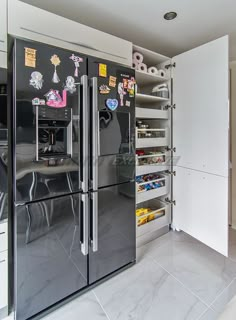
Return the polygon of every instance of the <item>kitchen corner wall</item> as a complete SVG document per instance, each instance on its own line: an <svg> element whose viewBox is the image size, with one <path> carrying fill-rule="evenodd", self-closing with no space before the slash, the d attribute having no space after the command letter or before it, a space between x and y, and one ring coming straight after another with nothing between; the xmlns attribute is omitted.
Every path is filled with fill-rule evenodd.
<svg viewBox="0 0 236 320"><path fill-rule="evenodd" d="M230 205L231 211L231 218L232 226L235 230L236 228L236 61L232 61L230 65L231 81L231 86L230 84L231 90L230 98L231 100L231 201Z"/></svg>

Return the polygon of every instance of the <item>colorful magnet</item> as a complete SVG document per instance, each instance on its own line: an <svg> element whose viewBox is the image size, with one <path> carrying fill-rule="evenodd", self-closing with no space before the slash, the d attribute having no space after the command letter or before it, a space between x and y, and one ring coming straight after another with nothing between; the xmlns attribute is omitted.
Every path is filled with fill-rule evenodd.
<svg viewBox="0 0 236 320"><path fill-rule="evenodd" d="M58 90L54 90L52 89L47 93L45 95L47 99L47 100L46 104L51 107L57 108L61 108L66 107L67 103L67 91L65 90L62 91L62 98L60 95Z"/></svg>
<svg viewBox="0 0 236 320"><path fill-rule="evenodd" d="M83 62L83 58L80 57L73 54L70 56L70 58L74 63L75 67L74 76L77 77L78 77L80 63Z"/></svg>
<svg viewBox="0 0 236 320"><path fill-rule="evenodd" d="M130 107L131 103L131 102L127 100L125 103L125 106Z"/></svg>
<svg viewBox="0 0 236 320"><path fill-rule="evenodd" d="M128 79L123 79L123 88L126 89L128 88Z"/></svg>
<svg viewBox="0 0 236 320"><path fill-rule="evenodd" d="M118 100L116 99L107 99L106 102L106 106L112 111L116 110L118 106Z"/></svg>
<svg viewBox="0 0 236 320"><path fill-rule="evenodd" d="M45 100L43 99L37 98L37 97L32 100L32 105L38 106L41 105L45 105Z"/></svg>
<svg viewBox="0 0 236 320"><path fill-rule="evenodd" d="M107 65L105 64L99 63L99 76L102 77L107 77Z"/></svg>
<svg viewBox="0 0 236 320"><path fill-rule="evenodd" d="M59 66L61 62L59 57L55 54L51 57L50 62L51 60L51 62L54 66L54 72L52 80L53 83L59 83L60 81L60 80L57 74L57 69L56 71L57 66Z"/></svg>
<svg viewBox="0 0 236 320"><path fill-rule="evenodd" d="M29 67L33 67L34 69L36 66L36 52L37 50L30 48L25 47L25 66Z"/></svg>
<svg viewBox="0 0 236 320"><path fill-rule="evenodd" d="M31 73L31 78L29 82L30 85L34 87L34 88L39 90L40 89L42 88L43 82L43 76L40 72L36 71L35 71Z"/></svg>
<svg viewBox="0 0 236 320"><path fill-rule="evenodd" d="M124 104L124 96L126 93L123 87L123 83L120 82L118 85L118 93L120 96L120 106L123 106Z"/></svg>
<svg viewBox="0 0 236 320"><path fill-rule="evenodd" d="M116 82L117 78L113 76L110 76L109 79L109 86L112 87L116 87Z"/></svg>
<svg viewBox="0 0 236 320"><path fill-rule="evenodd" d="M66 84L64 88L65 90L70 92L72 95L76 90L75 80L72 76L68 76L66 80Z"/></svg>
<svg viewBox="0 0 236 320"><path fill-rule="evenodd" d="M99 89L100 94L109 94L110 90L111 90L108 86L103 84L103 85L100 86Z"/></svg>
<svg viewBox="0 0 236 320"><path fill-rule="evenodd" d="M135 87L136 82L134 77L130 77L132 78L128 80L128 84L127 91L128 92L130 97L134 97Z"/></svg>

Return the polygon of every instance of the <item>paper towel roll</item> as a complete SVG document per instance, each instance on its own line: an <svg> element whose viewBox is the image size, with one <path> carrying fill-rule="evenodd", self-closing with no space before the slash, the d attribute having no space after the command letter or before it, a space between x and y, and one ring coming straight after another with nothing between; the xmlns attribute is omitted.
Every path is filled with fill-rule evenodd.
<svg viewBox="0 0 236 320"><path fill-rule="evenodd" d="M138 69L137 70L145 72L147 72L147 65L143 63L141 63L138 65Z"/></svg>
<svg viewBox="0 0 236 320"><path fill-rule="evenodd" d="M132 67L136 70L138 70L139 63L137 61L133 60L132 65Z"/></svg>
<svg viewBox="0 0 236 320"><path fill-rule="evenodd" d="M149 67L147 71L148 73L156 75L159 73L157 68L153 66L151 67Z"/></svg>
<svg viewBox="0 0 236 320"><path fill-rule="evenodd" d="M166 72L164 70L160 69L158 72L159 76L164 77L166 77Z"/></svg>
<svg viewBox="0 0 236 320"><path fill-rule="evenodd" d="M134 52L133 55L133 60L137 61L138 63L142 63L143 61L143 55L142 54L138 52Z"/></svg>

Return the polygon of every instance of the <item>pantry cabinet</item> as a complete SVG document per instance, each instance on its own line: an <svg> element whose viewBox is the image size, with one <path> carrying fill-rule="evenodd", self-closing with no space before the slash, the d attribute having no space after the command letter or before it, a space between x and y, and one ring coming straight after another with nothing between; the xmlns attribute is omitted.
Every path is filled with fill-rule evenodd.
<svg viewBox="0 0 236 320"><path fill-rule="evenodd" d="M165 222L167 227L169 221L174 230L182 230L224 255L228 256L228 195L229 173L229 120L228 77L228 35L170 59L136 46L132 49L143 54L145 63L166 71L164 79L156 75L148 74L142 71L136 71L137 86L136 105L136 116L147 128L143 130L137 124L137 168L136 172L137 196L137 213L140 208L156 209L153 203L148 205L147 201L158 200L164 202L169 209L164 212L170 216ZM155 231L163 229L163 217L144 222L143 226L138 224L145 215L141 216L137 220L137 235L139 239L143 238L145 243L149 236L152 240ZM170 161L158 167L144 163L144 167L139 165L138 160L146 155L139 152L154 154L154 146L156 151L163 152ZM169 99L152 96L152 87L159 83L167 83L169 90ZM164 179L164 185L160 184L157 189L149 190L154 180L147 181L148 188L143 192L142 186L143 182L139 175L150 173L150 179ZM149 137L148 132L153 131L157 136ZM142 137L142 132L146 132L147 138Z"/></svg>
<svg viewBox="0 0 236 320"><path fill-rule="evenodd" d="M57 15L38 8L22 2L18 0L9 0L8 9L8 32L12 35L37 41L76 51L122 64L131 66L132 61L132 43L114 36L89 27Z"/></svg>

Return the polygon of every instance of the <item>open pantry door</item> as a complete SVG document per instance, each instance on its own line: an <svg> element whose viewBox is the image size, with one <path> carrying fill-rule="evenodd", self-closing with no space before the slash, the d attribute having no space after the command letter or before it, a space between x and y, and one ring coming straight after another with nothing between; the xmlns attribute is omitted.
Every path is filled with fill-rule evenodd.
<svg viewBox="0 0 236 320"><path fill-rule="evenodd" d="M176 202L173 211L173 226L185 232L224 255L228 256L228 199L229 155L229 119L228 58L228 36L219 39L174 57L172 62L176 64L173 68L173 103L177 105L173 112L173 146L176 147L174 168L176 175L173 180L173 198Z"/></svg>

